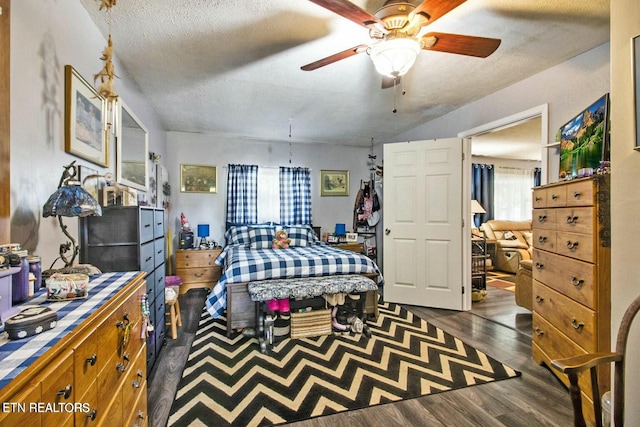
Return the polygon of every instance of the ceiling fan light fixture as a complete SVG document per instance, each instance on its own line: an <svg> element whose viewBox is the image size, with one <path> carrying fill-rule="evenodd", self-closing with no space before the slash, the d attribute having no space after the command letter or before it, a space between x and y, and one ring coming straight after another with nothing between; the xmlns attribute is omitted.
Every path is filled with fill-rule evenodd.
<svg viewBox="0 0 640 427"><path fill-rule="evenodd" d="M390 77L400 77L407 73L414 63L421 50L421 46L418 40L413 38L395 38L385 40L371 46L369 53L376 69L380 74Z"/></svg>

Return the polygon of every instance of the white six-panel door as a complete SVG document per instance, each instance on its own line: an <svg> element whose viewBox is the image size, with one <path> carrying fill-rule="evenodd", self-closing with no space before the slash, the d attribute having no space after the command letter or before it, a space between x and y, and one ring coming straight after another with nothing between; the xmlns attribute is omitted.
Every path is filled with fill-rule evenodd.
<svg viewBox="0 0 640 427"><path fill-rule="evenodd" d="M462 164L463 142L458 138L384 144L384 175L385 187L383 207L384 237L385 300L398 303L460 310L464 308L463 293L463 245Z"/></svg>

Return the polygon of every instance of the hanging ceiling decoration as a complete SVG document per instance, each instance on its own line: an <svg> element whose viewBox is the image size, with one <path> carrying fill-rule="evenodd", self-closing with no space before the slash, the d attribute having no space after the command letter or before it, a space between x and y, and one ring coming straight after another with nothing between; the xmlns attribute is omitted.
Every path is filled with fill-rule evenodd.
<svg viewBox="0 0 640 427"><path fill-rule="evenodd" d="M377 71L396 85L401 77L410 70L422 50L430 50L484 58L492 54L502 42L498 39L427 31L426 27L466 1L467 0L426 0L417 6L400 0L388 0L374 15L346 0L309 0L368 29L372 43L359 45L303 66L301 70L310 71L364 52L369 54ZM383 80L383 88L391 86L387 80Z"/></svg>
<svg viewBox="0 0 640 427"><path fill-rule="evenodd" d="M106 9L107 11L107 19L109 28L108 43L103 51L100 59L104 62L104 66L98 73L94 75L94 82L100 79L100 85L97 89L98 93L105 98L110 105L116 102L118 98L118 94L115 90L114 80L117 76L115 74L115 69L112 61L113 57L113 45L111 33L111 10L118 0L99 0L100 4L99 10Z"/></svg>

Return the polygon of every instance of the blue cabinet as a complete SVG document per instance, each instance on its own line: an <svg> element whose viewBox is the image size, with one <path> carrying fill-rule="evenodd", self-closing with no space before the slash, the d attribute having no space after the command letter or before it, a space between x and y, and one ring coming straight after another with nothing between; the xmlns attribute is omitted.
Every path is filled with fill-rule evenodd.
<svg viewBox="0 0 640 427"><path fill-rule="evenodd" d="M166 251L164 209L134 206L103 206L103 215L80 218L80 262L94 265L103 272L124 271L144 271L146 275L146 289L149 305L149 318L155 329L149 335L147 350L147 369L151 370L165 340L165 309L164 290Z"/></svg>

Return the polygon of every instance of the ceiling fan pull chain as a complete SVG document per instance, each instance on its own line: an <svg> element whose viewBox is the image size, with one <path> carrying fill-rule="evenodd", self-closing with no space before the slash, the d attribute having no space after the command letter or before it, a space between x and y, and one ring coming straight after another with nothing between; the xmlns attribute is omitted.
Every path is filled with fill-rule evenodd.
<svg viewBox="0 0 640 427"><path fill-rule="evenodd" d="M392 111L394 114L397 113L396 102L396 96L397 90L396 92L397 82L397 76L394 76L393 93L393 107L394 107Z"/></svg>

